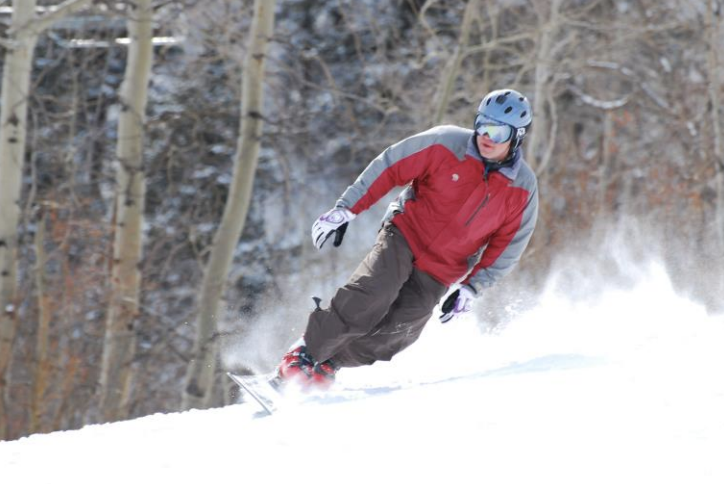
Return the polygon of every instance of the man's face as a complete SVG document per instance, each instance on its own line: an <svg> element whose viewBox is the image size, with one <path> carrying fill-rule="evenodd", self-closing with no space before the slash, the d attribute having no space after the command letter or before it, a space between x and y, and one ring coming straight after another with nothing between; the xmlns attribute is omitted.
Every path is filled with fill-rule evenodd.
<svg viewBox="0 0 724 484"><path fill-rule="evenodd" d="M502 143L494 143L487 134L476 136L476 141L480 153L484 158L495 161L502 161L507 157L511 142L510 140Z"/></svg>

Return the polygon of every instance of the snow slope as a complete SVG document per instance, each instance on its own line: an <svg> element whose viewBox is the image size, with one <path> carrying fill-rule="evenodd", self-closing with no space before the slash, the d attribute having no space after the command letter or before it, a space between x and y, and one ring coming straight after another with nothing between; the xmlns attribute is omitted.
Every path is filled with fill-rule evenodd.
<svg viewBox="0 0 724 484"><path fill-rule="evenodd" d="M218 409L154 416L0 443L0 480L4 483L101 483L298 482L382 483L391 482L601 483L619 482L724 483L724 319L708 315L701 307L676 295L662 269L654 264L633 288L606 291L595 299L579 304L551 290L536 308L520 316L499 334L482 334L473 320L429 325L419 343L400 355L395 362L341 372L339 386L358 391L338 390L319 402L288 403L274 417L254 419L252 403Z"/></svg>

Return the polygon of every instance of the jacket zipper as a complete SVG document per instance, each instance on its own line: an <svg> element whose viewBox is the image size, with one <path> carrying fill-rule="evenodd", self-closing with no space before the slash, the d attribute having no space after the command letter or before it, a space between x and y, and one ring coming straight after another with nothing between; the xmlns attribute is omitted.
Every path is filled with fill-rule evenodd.
<svg viewBox="0 0 724 484"><path fill-rule="evenodd" d="M480 211L480 210L486 206L489 200L490 192L489 194L488 175L488 171L486 166L483 177L485 185L486 193L485 197L467 221L466 220L465 227L469 226L470 224Z"/></svg>
<svg viewBox="0 0 724 484"><path fill-rule="evenodd" d="M465 224L466 227L469 226L472 221L477 215L480 210L486 206L489 200L489 193L486 193L486 195L484 199L471 216L467 221Z"/></svg>

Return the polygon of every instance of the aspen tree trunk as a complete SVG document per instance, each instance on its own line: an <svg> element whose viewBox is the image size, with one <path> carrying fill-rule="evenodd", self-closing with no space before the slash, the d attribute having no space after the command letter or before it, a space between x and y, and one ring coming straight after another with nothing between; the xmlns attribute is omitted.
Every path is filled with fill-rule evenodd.
<svg viewBox="0 0 724 484"><path fill-rule="evenodd" d="M255 0L249 47L244 63L242 86L241 125L234 165L234 176L220 225L215 235L209 261L206 267L202 284L197 317L197 332L193 349L193 357L187 369L185 390L182 404L185 409L209 406L212 397L218 344L215 340L220 303L226 278L233 258L233 253L242 232L251 197L262 131L263 81L268 41L273 32L275 0Z"/></svg>
<svg viewBox="0 0 724 484"><path fill-rule="evenodd" d="M540 27L541 31L538 39L535 73L535 83L533 99L533 105L534 125L542 127L537 129L533 128L530 135L526 159L530 164L532 169L538 173L544 165L544 140L550 140L553 133L544 130L548 125L548 116L545 109L548 89L551 79L553 58L552 60L553 40L559 28L560 18L559 14L562 0L551 0L550 9L546 19L544 14L540 14L541 20ZM546 10L541 2L540 8Z"/></svg>
<svg viewBox="0 0 724 484"><path fill-rule="evenodd" d="M610 109L603 112L604 117L602 143L602 158L598 168L598 175L599 187L597 197L597 206L594 211L600 216L605 216L607 211L606 201L606 197L608 186L609 177L612 172L612 155L614 139L613 118L613 113Z"/></svg>
<svg viewBox="0 0 724 484"><path fill-rule="evenodd" d="M18 300L17 287L17 236L20 217L20 200L25 149L26 149L28 99L33 53L40 32L62 17L75 12L90 4L91 0L68 0L52 12L39 18L35 17L36 0L14 1L11 25L5 45L6 50L1 90L0 123L0 441L5 437L7 427L5 405L8 382L8 371L16 329Z"/></svg>
<svg viewBox="0 0 724 484"><path fill-rule="evenodd" d="M135 7L130 10L128 28L131 40L124 79L120 92L121 113L119 117L116 172L117 180L116 190L113 259L111 273L111 293L107 317L100 381L100 407L104 420L109 421L127 416L131 384L131 364L135 351L136 318L138 314L141 277L139 266L142 254L142 232L145 197L145 177L143 167L143 148L145 113L152 60L152 15L151 0L136 0Z"/></svg>
<svg viewBox="0 0 724 484"><path fill-rule="evenodd" d="M45 401L44 395L47 388L49 378L50 364L48 354L51 313L50 307L51 303L50 297L46 292L44 277L47 255L44 248L46 218L42 213L38 219L35 237L35 249L36 263L35 272L36 288L38 303L38 327L36 337L36 365L33 380L33 391L31 399L29 433L36 433L42 431L42 417L44 413Z"/></svg>
<svg viewBox="0 0 724 484"><path fill-rule="evenodd" d="M488 38L492 41L499 38L500 6L494 2L486 2L485 6L486 10L486 16L489 20L490 24ZM477 92L484 94L491 90L491 80L493 77L493 72L491 68L490 69L492 52L490 49L486 49L483 54L482 71L482 77L480 83L480 90Z"/></svg>
<svg viewBox="0 0 724 484"><path fill-rule="evenodd" d="M36 0L25 0L15 3L12 18L12 28L17 30L8 40L12 50L6 51L2 84L2 103L0 117L0 440L4 439L7 426L5 404L8 379L8 371L16 329L17 292L17 233L20 216L20 200L27 126L27 105L33 50L37 41L37 35L28 29L22 28L32 20L36 4Z"/></svg>
<svg viewBox="0 0 724 484"><path fill-rule="evenodd" d="M707 20L706 25L708 36L709 49L708 56L708 65L709 75L708 92L711 109L711 120L714 142L714 159L716 174L716 184L717 194L715 216L715 225L718 237L719 247L724 248L724 144L720 115L720 101L721 79L719 75L721 45L718 40L721 20L721 12L714 10L713 0L707 0Z"/></svg>
<svg viewBox="0 0 724 484"><path fill-rule="evenodd" d="M469 0L464 11L459 40L452 55L447 63L443 72L443 77L438 92L439 94L436 105L436 110L433 120L433 125L437 125L441 124L450 102L450 98L454 89L455 83L459 73L462 62L466 54L466 50L469 43L470 32L473 19L477 16L479 8L479 0Z"/></svg>

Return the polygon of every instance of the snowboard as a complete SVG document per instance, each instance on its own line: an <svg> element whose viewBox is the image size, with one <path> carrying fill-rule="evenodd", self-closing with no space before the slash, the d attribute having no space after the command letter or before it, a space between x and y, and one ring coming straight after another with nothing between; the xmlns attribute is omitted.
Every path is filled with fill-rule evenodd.
<svg viewBox="0 0 724 484"><path fill-rule="evenodd" d="M241 390L245 394L258 404L261 410L261 416L270 416L278 410L280 400L282 396L279 389L279 384L274 374L258 375L238 375L228 372L229 378L237 384Z"/></svg>
<svg viewBox="0 0 724 484"><path fill-rule="evenodd" d="M227 371L230 379L235 382L243 393L261 409L255 417L266 417L275 414L282 406L289 405L297 406L298 405L319 404L323 405L340 403L381 396L404 389L403 385L357 388L345 388L336 386L330 390L322 392L299 393L285 394L283 385L275 373L252 375L237 375Z"/></svg>

